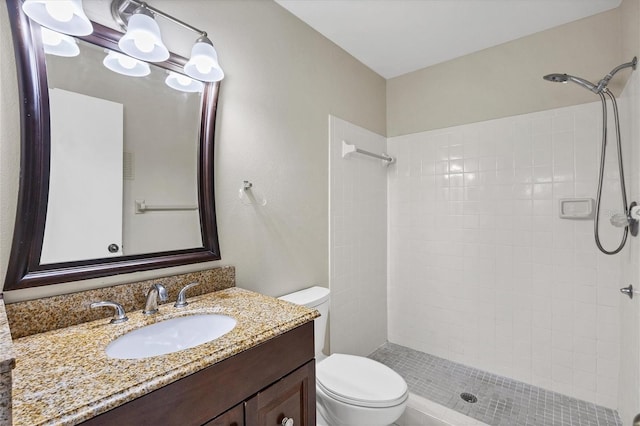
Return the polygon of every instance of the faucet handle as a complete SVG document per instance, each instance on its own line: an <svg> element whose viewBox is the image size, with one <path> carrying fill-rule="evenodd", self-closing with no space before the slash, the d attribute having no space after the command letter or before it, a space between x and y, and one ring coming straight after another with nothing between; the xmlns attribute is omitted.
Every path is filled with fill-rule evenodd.
<svg viewBox="0 0 640 426"><path fill-rule="evenodd" d="M180 308L184 307L188 305L188 303L186 299L186 291L191 288L200 284L198 282L195 282L188 284L181 289L179 293L176 301L173 307Z"/></svg>
<svg viewBox="0 0 640 426"><path fill-rule="evenodd" d="M115 302L109 301L100 301L91 303L90 308L107 307L111 307L115 309L115 315L110 321L111 324L117 324L125 322L129 319L125 314L125 311L121 304Z"/></svg>

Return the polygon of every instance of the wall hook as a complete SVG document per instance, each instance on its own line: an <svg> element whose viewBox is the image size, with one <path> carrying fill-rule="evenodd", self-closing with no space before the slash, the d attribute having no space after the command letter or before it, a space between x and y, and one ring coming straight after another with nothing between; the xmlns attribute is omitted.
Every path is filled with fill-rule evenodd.
<svg viewBox="0 0 640 426"><path fill-rule="evenodd" d="M239 190L239 197L242 203L249 205L253 204L263 206L267 204L266 199L260 191L253 190L253 185L251 181L244 180Z"/></svg>

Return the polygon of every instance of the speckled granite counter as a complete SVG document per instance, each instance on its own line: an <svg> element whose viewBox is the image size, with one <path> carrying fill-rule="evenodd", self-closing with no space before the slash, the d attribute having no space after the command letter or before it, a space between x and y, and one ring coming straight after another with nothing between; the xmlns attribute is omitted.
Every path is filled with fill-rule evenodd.
<svg viewBox="0 0 640 426"><path fill-rule="evenodd" d="M31 300L6 305L6 313L13 338L18 339L32 334L36 334L67 327L91 321L111 315L111 310L106 308L98 309L90 309L90 304L95 301L108 300L120 303L127 312L142 309L146 300L146 295L151 285L158 282L165 286L170 300L175 300L180 290L187 284L193 282L199 282L198 286L189 290L189 297L221 290L235 286L235 268L231 266L224 266L206 270L141 281L109 287L80 291L75 293Z"/></svg>
<svg viewBox="0 0 640 426"><path fill-rule="evenodd" d="M4 302L0 297L0 425L10 425L12 422L12 408L11 404L12 396L12 370L15 365L15 357L12 339L6 314Z"/></svg>
<svg viewBox="0 0 640 426"><path fill-rule="evenodd" d="M108 320L102 319L66 328L29 336L13 341L17 362L13 374L13 425L71 425L93 417L245 350L312 320L319 315L316 311L242 289L231 288L191 298L188 307L180 311L169 304L162 305L159 313L151 317L144 317L140 311L127 313L130 321L117 325L109 324ZM211 342L179 352L140 360L122 360L107 358L104 349L109 342L130 330L166 319L196 313L219 313L235 317L237 326L229 333Z"/></svg>

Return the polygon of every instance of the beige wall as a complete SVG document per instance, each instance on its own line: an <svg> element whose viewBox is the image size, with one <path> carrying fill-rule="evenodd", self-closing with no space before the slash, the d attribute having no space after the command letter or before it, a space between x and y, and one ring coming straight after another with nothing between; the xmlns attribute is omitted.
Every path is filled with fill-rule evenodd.
<svg viewBox="0 0 640 426"><path fill-rule="evenodd" d="M388 80L387 85L387 133L389 137L544 110L594 101L597 97L576 85L553 84L542 80L543 75L559 72L575 75L596 82L618 64L631 60L632 54L622 55L619 8L472 54ZM618 75L611 85L618 94L629 72L625 72L622 76Z"/></svg>
<svg viewBox="0 0 640 426"><path fill-rule="evenodd" d="M226 76L221 88L217 125L215 170L216 202L222 261L126 275L4 293L8 301L38 297L228 264L236 265L238 286L277 296L313 284L328 285L328 115L333 114L381 134L386 134L385 103L385 80L273 2L261 1L225 1L171 0L158 4L163 10L208 31L217 48ZM0 276L4 277L11 244L17 195L19 144L18 95L6 6L0 6L0 192ZM267 199L266 206L245 205L237 196L242 180L250 180ZM176 37L165 37L170 48L179 44L182 54L187 53L194 38L192 33L176 31Z"/></svg>

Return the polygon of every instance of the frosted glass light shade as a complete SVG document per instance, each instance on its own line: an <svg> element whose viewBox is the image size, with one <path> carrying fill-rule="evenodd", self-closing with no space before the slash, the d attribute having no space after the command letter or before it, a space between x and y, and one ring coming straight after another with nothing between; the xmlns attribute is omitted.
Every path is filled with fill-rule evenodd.
<svg viewBox="0 0 640 426"><path fill-rule="evenodd" d="M120 40L118 44L121 50L128 55L141 60L152 62L161 62L167 60L170 56L168 50L162 41L159 26L153 17L147 12L142 11L139 8L129 19L126 33Z"/></svg>
<svg viewBox="0 0 640 426"><path fill-rule="evenodd" d="M113 51L107 51L108 54L103 61L103 65L107 68L117 73L134 77L142 77L150 74L150 68L148 64L138 60Z"/></svg>
<svg viewBox="0 0 640 426"><path fill-rule="evenodd" d="M204 84L202 82L198 81L186 76L174 72L170 72L165 81L168 86L176 90L186 92L202 92L204 88Z"/></svg>
<svg viewBox="0 0 640 426"><path fill-rule="evenodd" d="M93 31L93 27L90 21L84 12L82 4L82 0L25 0L22 5L22 9L29 18L41 25L55 31L71 35L82 36L91 34Z"/></svg>
<svg viewBox="0 0 640 426"><path fill-rule="evenodd" d="M45 53L65 57L73 57L79 55L80 50L75 39L69 36L43 27L41 30L41 34Z"/></svg>
<svg viewBox="0 0 640 426"><path fill-rule="evenodd" d="M224 77L224 73L218 62L217 54L211 42L208 38L203 36L199 38L193 46L190 59L184 66L184 70L187 75L198 80L210 82L221 81Z"/></svg>

